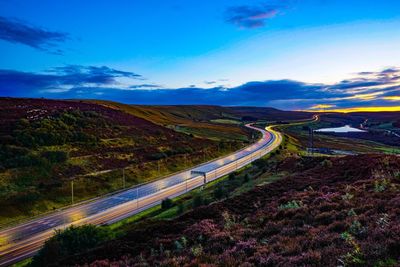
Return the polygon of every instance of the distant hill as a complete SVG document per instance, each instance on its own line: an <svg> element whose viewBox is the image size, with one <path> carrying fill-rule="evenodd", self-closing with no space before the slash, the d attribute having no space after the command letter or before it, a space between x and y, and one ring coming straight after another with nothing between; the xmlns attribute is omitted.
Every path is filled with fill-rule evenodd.
<svg viewBox="0 0 400 267"><path fill-rule="evenodd" d="M295 120L299 120L308 119L312 117L312 113L308 112L292 111L284 111L272 108L264 107L229 107L228 109L234 114L241 116L246 116L269 121L274 121Z"/></svg>
<svg viewBox="0 0 400 267"><path fill-rule="evenodd" d="M312 117L312 113L291 111L283 111L272 108L246 107L232 107L212 106L200 105L156 106L130 105L107 101L96 101L95 102L106 106L123 110L138 117L143 118L152 122L181 131L194 134L201 137L211 137L222 138L221 134L230 135L234 134L234 137L243 134L243 129L239 129L237 126L224 123L215 123L218 118L220 122L236 121L238 123L245 121L265 120L270 121L293 120L308 119Z"/></svg>

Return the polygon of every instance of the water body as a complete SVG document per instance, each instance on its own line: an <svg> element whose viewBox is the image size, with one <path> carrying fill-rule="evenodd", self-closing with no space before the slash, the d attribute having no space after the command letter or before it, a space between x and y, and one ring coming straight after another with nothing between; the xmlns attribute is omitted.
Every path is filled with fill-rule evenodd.
<svg viewBox="0 0 400 267"><path fill-rule="evenodd" d="M316 130L314 131L316 132L335 133L342 133L359 132L366 132L366 131L356 128L354 128L348 125L345 125L347 126L332 128L324 128Z"/></svg>

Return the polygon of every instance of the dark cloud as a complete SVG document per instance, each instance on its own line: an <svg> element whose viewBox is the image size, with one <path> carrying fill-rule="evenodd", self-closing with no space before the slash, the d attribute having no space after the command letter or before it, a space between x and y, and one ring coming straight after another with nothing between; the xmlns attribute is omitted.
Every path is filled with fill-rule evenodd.
<svg viewBox="0 0 400 267"><path fill-rule="evenodd" d="M243 105L248 106L273 106L286 109L291 108L301 108L303 101L296 98L312 97L319 98L325 97L327 95L320 91L321 86L315 85L309 85L300 82L285 80L280 81L251 82L234 88L216 87L208 89L193 87L174 89L155 89L149 90L146 88L131 90L119 89L106 87L75 87L67 91L58 93L48 94L45 96L55 98L96 98L105 99L137 104L160 104L164 105L185 104L205 104L235 106ZM289 101L290 103L285 102L281 100Z"/></svg>
<svg viewBox="0 0 400 267"><path fill-rule="evenodd" d="M118 78L128 78L139 79L143 77L133 72L127 72L114 69L104 66L99 67L92 66L66 65L68 66L54 68L45 72L41 73L24 72L12 70L0 70L0 93L4 95L27 96L35 95L39 92L46 92L50 90L57 92L70 90L72 88L86 86L104 86L119 85Z"/></svg>
<svg viewBox="0 0 400 267"><path fill-rule="evenodd" d="M204 81L204 84L210 85L218 83L215 81Z"/></svg>
<svg viewBox="0 0 400 267"><path fill-rule="evenodd" d="M382 84L382 82L378 81L360 80L345 80L335 85L330 87L332 89L346 89L359 88L376 86Z"/></svg>
<svg viewBox="0 0 400 267"><path fill-rule="evenodd" d="M257 28L265 26L265 21L274 17L279 13L280 7L272 5L261 5L259 6L241 6L231 7L227 9L226 14L226 21L235 25L241 28Z"/></svg>
<svg viewBox="0 0 400 267"><path fill-rule="evenodd" d="M165 88L153 83L128 85L120 83L119 78L139 79L143 78L135 73L116 70L108 67L82 66L69 65L64 67L54 68L43 73L34 73L11 70L0 70L0 96L13 96L63 98L94 98L111 100L134 104L161 104L165 105L182 104L205 104L235 106L269 106L282 109L306 109L320 105L330 105L339 108L358 106L379 105L392 104L400 94L400 85L391 78L400 77L400 71L390 73L386 71L372 72L333 84L313 84L290 80L273 80L249 82L236 87L230 87L218 86L208 89L191 86L183 88Z"/></svg>
<svg viewBox="0 0 400 267"><path fill-rule="evenodd" d="M57 44L64 42L68 39L68 35L66 33L51 31L36 27L15 19L11 19L0 16L0 39L13 43L18 43L26 45L34 48L40 50L56 54L60 54L63 52L57 48Z"/></svg>

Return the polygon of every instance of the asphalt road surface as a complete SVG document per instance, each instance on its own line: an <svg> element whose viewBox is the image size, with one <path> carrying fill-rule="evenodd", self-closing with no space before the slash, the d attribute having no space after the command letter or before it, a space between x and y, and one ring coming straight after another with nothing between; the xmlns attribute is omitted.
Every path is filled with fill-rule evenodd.
<svg viewBox="0 0 400 267"><path fill-rule="evenodd" d="M255 143L230 155L206 163L162 179L132 188L85 203L61 210L5 230L0 231L0 266L7 266L32 256L40 249L46 239L53 235L55 229L62 229L72 225L94 224L98 225L114 223L160 203L163 199L175 197L185 193L206 183L235 171L270 152L281 144L282 136L271 128L264 130L246 124L246 127L262 132L262 138Z"/></svg>

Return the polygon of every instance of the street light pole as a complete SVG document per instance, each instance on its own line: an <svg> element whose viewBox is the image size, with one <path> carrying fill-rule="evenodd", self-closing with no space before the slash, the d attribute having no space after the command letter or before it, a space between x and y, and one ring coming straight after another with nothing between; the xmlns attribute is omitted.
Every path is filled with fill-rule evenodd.
<svg viewBox="0 0 400 267"><path fill-rule="evenodd" d="M139 191L139 187L136 187L136 196L137 202L136 200L137 206L137 210L139 206L139 194L138 196Z"/></svg>
<svg viewBox="0 0 400 267"><path fill-rule="evenodd" d="M185 184L185 192L189 191L188 190L188 185L187 185L189 177L187 176L186 175Z"/></svg>
<svg viewBox="0 0 400 267"><path fill-rule="evenodd" d="M71 183L71 196L72 206L74 203L74 181L72 178Z"/></svg>
<svg viewBox="0 0 400 267"><path fill-rule="evenodd" d="M125 177L125 168L122 169L123 183L123 188L127 187L126 186Z"/></svg>

